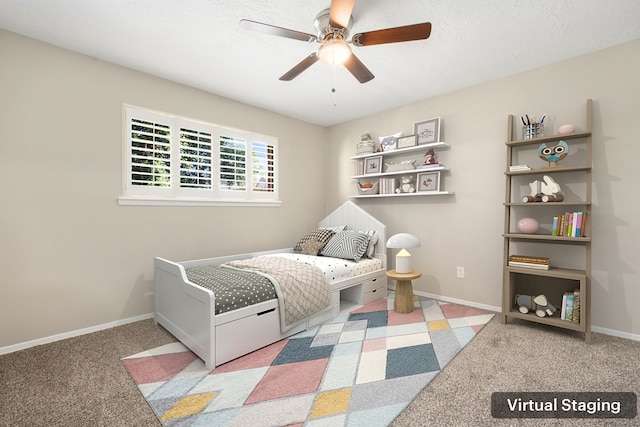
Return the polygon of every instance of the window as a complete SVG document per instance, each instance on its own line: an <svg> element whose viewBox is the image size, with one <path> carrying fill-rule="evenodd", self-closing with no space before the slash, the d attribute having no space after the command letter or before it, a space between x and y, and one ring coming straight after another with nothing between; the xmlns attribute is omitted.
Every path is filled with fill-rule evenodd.
<svg viewBox="0 0 640 427"><path fill-rule="evenodd" d="M277 142L276 138L228 128L130 106L125 106L124 147L124 195L118 199L120 204L179 204L202 205L246 204L278 204L277 165Z"/></svg>
<svg viewBox="0 0 640 427"><path fill-rule="evenodd" d="M219 182L221 191L246 191L246 150L247 142L243 139L226 136L221 136L219 141L220 163L220 169Z"/></svg>

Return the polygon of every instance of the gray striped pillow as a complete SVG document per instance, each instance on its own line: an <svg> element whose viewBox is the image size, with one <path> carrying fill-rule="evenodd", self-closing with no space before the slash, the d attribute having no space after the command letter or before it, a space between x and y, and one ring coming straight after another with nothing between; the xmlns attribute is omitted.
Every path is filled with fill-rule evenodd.
<svg viewBox="0 0 640 427"><path fill-rule="evenodd" d="M334 234L321 251L320 255L351 260L358 261L365 255L371 237L357 231L350 231L348 230Z"/></svg>
<svg viewBox="0 0 640 427"><path fill-rule="evenodd" d="M369 258L373 258L373 256L375 252L375 246L378 242L379 238L378 233L374 230L354 230L352 231L357 231L370 237L367 250L365 254L365 257Z"/></svg>

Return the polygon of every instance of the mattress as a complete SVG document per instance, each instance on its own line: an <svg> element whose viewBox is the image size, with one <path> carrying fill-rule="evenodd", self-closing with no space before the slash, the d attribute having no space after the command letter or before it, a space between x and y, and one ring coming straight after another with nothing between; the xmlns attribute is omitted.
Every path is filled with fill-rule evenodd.
<svg viewBox="0 0 640 427"><path fill-rule="evenodd" d="M237 270L216 265L201 265L184 269L189 281L214 292L215 296L215 315L220 314L266 301L277 298L273 284L265 277L250 271ZM306 255L299 253L280 253L266 255L286 258L318 267L323 273L328 283L333 283L382 269L382 262L378 259L362 259L358 262L331 257Z"/></svg>
<svg viewBox="0 0 640 427"><path fill-rule="evenodd" d="M215 296L215 314L220 314L273 299L277 298L275 288L268 278L250 271L244 271L213 265L202 265L194 267L185 268L185 272L189 281L214 292Z"/></svg>
<svg viewBox="0 0 640 427"><path fill-rule="evenodd" d="M358 262L337 258L321 256L314 256L301 254L302 253L285 253L271 254L266 256L272 256L283 257L295 260L319 267L323 272L329 283L333 283L350 278L351 278L382 269L382 261L378 259L362 259Z"/></svg>

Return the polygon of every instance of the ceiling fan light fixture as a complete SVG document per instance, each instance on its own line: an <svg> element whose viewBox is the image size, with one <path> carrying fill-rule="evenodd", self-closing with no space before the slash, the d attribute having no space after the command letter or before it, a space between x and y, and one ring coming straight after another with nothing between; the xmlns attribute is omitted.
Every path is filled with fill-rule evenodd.
<svg viewBox="0 0 640 427"><path fill-rule="evenodd" d="M431 23L427 22L359 33L354 35L349 39L353 18L351 14L356 0L331 0L331 6L318 14L314 21L316 35L249 20L243 19L239 22L241 28L271 35L309 42L320 42L320 47L301 61L279 78L282 81L291 81L316 62L321 61L331 66L342 65L361 83L366 83L375 77L352 51L351 46L368 46L422 40L427 39L431 32Z"/></svg>
<svg viewBox="0 0 640 427"><path fill-rule="evenodd" d="M341 39L329 39L328 41L324 42L318 51L318 58L323 62L329 65L338 65L342 64L350 57L352 53L351 49L345 41Z"/></svg>

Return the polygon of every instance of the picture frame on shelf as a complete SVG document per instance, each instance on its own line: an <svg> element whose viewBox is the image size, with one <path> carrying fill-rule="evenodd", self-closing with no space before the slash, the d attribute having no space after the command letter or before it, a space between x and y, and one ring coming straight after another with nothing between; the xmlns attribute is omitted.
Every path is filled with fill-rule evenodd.
<svg viewBox="0 0 640 427"><path fill-rule="evenodd" d="M430 172L426 172L418 173L417 178L417 192L436 192L440 191L440 171L432 171Z"/></svg>
<svg viewBox="0 0 640 427"><path fill-rule="evenodd" d="M416 146L416 135L411 135L407 136L404 136L397 139L397 148L399 149L411 147Z"/></svg>
<svg viewBox="0 0 640 427"><path fill-rule="evenodd" d="M371 156L373 157L368 157L364 159L364 163L365 167L364 170L364 174L376 174L381 173L382 156Z"/></svg>
<svg viewBox="0 0 640 427"><path fill-rule="evenodd" d="M440 117L434 118L414 123L414 133L416 137L418 146L419 145L438 142L440 141Z"/></svg>

